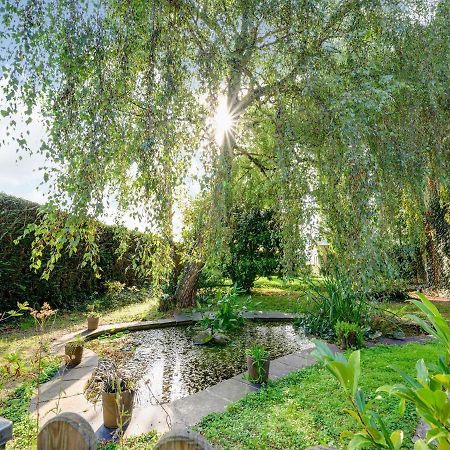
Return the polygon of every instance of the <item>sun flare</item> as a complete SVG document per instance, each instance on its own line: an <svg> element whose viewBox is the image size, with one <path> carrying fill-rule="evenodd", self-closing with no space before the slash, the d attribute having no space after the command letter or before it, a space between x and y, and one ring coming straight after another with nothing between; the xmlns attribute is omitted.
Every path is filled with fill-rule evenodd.
<svg viewBox="0 0 450 450"><path fill-rule="evenodd" d="M233 116L228 107L227 103L226 98L222 96L219 100L218 108L214 117L215 138L218 145L221 145L227 133L228 133L232 130L234 123Z"/></svg>

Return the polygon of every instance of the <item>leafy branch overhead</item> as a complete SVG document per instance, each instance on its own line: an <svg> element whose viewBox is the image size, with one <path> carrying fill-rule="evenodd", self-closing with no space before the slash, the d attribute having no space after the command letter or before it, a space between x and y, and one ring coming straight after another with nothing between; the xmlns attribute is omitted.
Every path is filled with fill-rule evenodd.
<svg viewBox="0 0 450 450"><path fill-rule="evenodd" d="M201 1L193 0L68 2L64 0L38 0L31 2L3 0L0 15L3 37L0 44L1 90L6 101L0 108L9 126L0 146L12 139L19 150L30 151L29 136L18 127L17 115L24 115L27 123L41 122L47 133L37 152L46 158L43 176L51 191L45 214L32 231L35 235L33 266L50 255L46 269L52 271L65 238L72 253L82 241L90 248L85 262L96 266L93 220L111 215L122 225L127 217L158 236L155 253L144 254L138 264L151 271L155 282L167 281L173 269L174 213L191 203L191 188L208 204L201 242L206 261L227 260L231 235L230 210L244 202L274 210L280 224L283 272L292 273L304 264L307 244L315 226L329 242L339 264L351 270L357 282L373 282L403 274L407 270L399 261L424 250L425 237L436 224L445 225L445 206L448 202L449 144L448 90L449 10L446 1L407 0L385 4L366 0L278 1ZM225 104L229 122L220 140L214 118L221 101ZM58 223L52 221L52 211L68 212L72 219ZM442 245L435 250L444 258L448 248ZM442 211L444 215L426 216L427 210ZM441 283L447 274L434 273ZM444 244L447 229L441 226Z"/></svg>

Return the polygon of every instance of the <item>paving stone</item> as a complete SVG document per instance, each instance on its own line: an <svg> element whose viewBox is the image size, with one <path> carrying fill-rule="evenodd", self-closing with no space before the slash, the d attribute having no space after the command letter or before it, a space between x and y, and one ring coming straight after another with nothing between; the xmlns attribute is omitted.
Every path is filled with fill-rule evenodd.
<svg viewBox="0 0 450 450"><path fill-rule="evenodd" d="M60 398L59 400L43 402L39 402L39 415L46 420L62 412L75 412L84 415L95 409L95 405L86 400L83 394L79 394L70 397ZM34 405L30 405L30 412L36 415L38 411L35 403ZM101 411L101 407L96 409Z"/></svg>
<svg viewBox="0 0 450 450"><path fill-rule="evenodd" d="M236 401L240 399L249 393L257 391L258 389L249 383L242 383L235 379L231 378L231 379L223 381L213 386L206 389L207 391L220 398L230 401Z"/></svg>
<svg viewBox="0 0 450 450"><path fill-rule="evenodd" d="M272 321L287 320L291 320L297 317L296 315L288 313L273 311L248 311L243 314L245 318L250 319L259 320Z"/></svg>
<svg viewBox="0 0 450 450"><path fill-rule="evenodd" d="M255 385L250 382L250 381L246 379L247 373L248 372L244 372L242 373L237 375L229 379L231 379L249 386L255 387Z"/></svg>
<svg viewBox="0 0 450 450"><path fill-rule="evenodd" d="M304 356L299 354L291 354L278 358L274 361L290 366L292 368L291 371L296 370L302 369L302 368L310 366L313 362L312 361L312 357L307 355Z"/></svg>
<svg viewBox="0 0 450 450"><path fill-rule="evenodd" d="M271 361L269 369L269 379L274 380L283 377L296 370L290 366L286 364L281 363L276 360L272 361Z"/></svg>
<svg viewBox="0 0 450 450"><path fill-rule="evenodd" d="M205 390L184 398L177 400L170 404L173 412L174 424L183 424L188 427L192 426L199 422L206 415L213 412L223 412L229 402L208 392Z"/></svg>
<svg viewBox="0 0 450 450"><path fill-rule="evenodd" d="M159 433L163 433L169 430L168 421L171 425L172 411L169 405L164 405L164 409L159 405L149 405L143 408L134 408L131 421L126 430L125 435L130 436L138 435L144 433L154 430Z"/></svg>
<svg viewBox="0 0 450 450"><path fill-rule="evenodd" d="M193 316L190 314L179 313L175 312L174 314L174 318L177 323L191 323L193 320Z"/></svg>
<svg viewBox="0 0 450 450"><path fill-rule="evenodd" d="M1 417L0 418L0 446L1 448L5 448L6 443L13 438L13 423L10 421Z"/></svg>
<svg viewBox="0 0 450 450"><path fill-rule="evenodd" d="M91 375L95 366L89 365L84 366L78 366L71 368L69 368L66 366L61 367L56 376L61 378L65 380L77 380L83 378L89 378Z"/></svg>

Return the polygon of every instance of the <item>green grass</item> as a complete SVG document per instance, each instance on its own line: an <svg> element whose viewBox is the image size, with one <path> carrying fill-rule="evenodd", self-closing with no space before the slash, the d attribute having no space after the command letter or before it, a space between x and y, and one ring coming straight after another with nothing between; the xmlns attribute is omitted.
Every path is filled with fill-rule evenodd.
<svg viewBox="0 0 450 450"><path fill-rule="evenodd" d="M14 439L6 445L8 450L18 450L35 448L37 425L36 419L29 414L29 404L31 399L35 394L38 380L36 376L20 384L0 405L0 416L12 421L13 425ZM56 358L44 359L42 362L42 371L39 377L39 383L43 383L49 380L57 371L60 366L60 360Z"/></svg>
<svg viewBox="0 0 450 450"><path fill-rule="evenodd" d="M302 449L312 445L323 444L343 447L339 437L345 429L354 429L354 421L343 412L346 402L342 389L331 375L320 364L294 373L283 379L271 384L265 389L256 394L250 394L240 401L230 406L226 413L209 415L196 428L215 446L222 449ZM392 384L402 379L393 368L413 374L416 361L422 357L427 361L435 361L442 350L435 344L411 344L402 347L384 346L362 350L362 367L361 386L371 398L377 388L385 384ZM387 397L377 403L377 409L385 418L392 430L400 428L404 431L406 439L406 449L410 444L410 439L414 432L418 419L413 408L409 406L404 416L400 416L397 411L398 400Z"/></svg>
<svg viewBox="0 0 450 450"><path fill-rule="evenodd" d="M382 305L387 309L401 316L409 314L421 315L417 308L411 302L405 301L407 302L401 302L387 303ZM450 302L438 301L433 301L433 303L441 313L446 320L450 321Z"/></svg>

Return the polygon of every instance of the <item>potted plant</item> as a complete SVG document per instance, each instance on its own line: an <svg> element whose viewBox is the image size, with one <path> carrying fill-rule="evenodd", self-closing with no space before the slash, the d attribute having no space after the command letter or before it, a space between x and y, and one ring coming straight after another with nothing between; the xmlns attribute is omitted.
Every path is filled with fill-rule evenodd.
<svg viewBox="0 0 450 450"><path fill-rule="evenodd" d="M82 336L77 336L71 341L65 344L65 353L67 360L67 365L71 367L77 366L81 362L83 353L84 340Z"/></svg>
<svg viewBox="0 0 450 450"><path fill-rule="evenodd" d="M248 377L249 381L253 383L258 385L266 383L268 379L269 374L270 358L269 352L263 347L259 345L253 345L252 347L246 350L247 361L248 371Z"/></svg>
<svg viewBox="0 0 450 450"><path fill-rule="evenodd" d="M137 380L131 373L122 371L111 361L104 361L96 369L91 380L88 384L85 393L88 398L95 402L101 398L102 402L103 416L103 423L106 428L119 428L121 429L127 425L131 419L136 393Z"/></svg>
<svg viewBox="0 0 450 450"><path fill-rule="evenodd" d="M98 312L98 304L95 302L88 305L87 306L87 319L88 323L87 328L90 331L96 330L98 328L99 324L99 320L100 316Z"/></svg>

